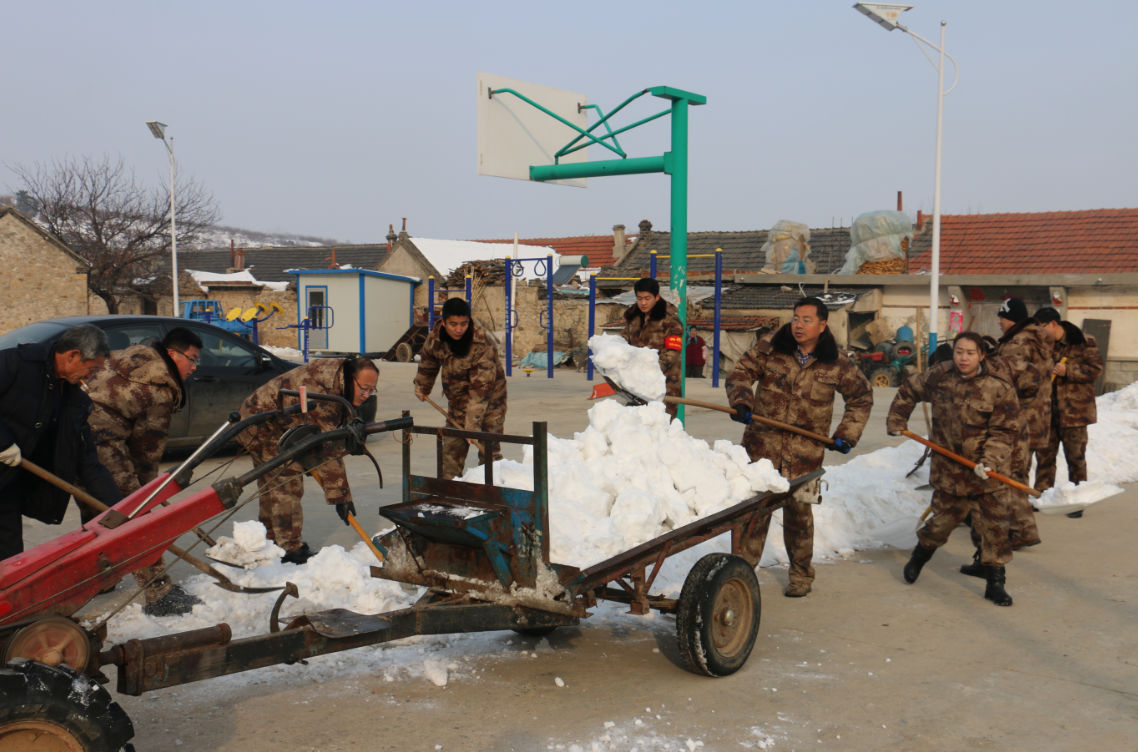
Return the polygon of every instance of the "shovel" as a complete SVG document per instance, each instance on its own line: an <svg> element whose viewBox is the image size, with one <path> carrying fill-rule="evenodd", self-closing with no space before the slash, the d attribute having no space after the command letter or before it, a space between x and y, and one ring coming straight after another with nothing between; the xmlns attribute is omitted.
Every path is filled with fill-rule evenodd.
<svg viewBox="0 0 1138 752"><path fill-rule="evenodd" d="M647 404L646 400L621 387L606 376L602 375L607 383L595 385L590 400L616 395L622 397L629 405L643 405ZM797 434L829 446L835 444L831 438L802 429L782 422L756 415L752 415L752 422L768 425L789 432ZM720 405L678 397L665 396L662 401L669 404L681 404L704 408L734 415L736 411L732 408Z"/></svg>
<svg viewBox="0 0 1138 752"><path fill-rule="evenodd" d="M446 410L425 395L424 399L428 403L447 419L447 420L455 429L463 430L453 422ZM485 451L481 443L476 440L471 440L471 443L473 443L479 451L485 454ZM629 394L630 398L633 395Z"/></svg>
<svg viewBox="0 0 1138 752"><path fill-rule="evenodd" d="M203 572L214 578L217 586L229 591L256 594L281 590L283 587L259 588L245 587L234 584L223 574L208 564L193 556L188 552L171 543L168 547L171 553ZM45 480L73 496L79 501L99 512L105 512L110 508L80 489L26 459L21 459L21 466L33 474Z"/></svg>
<svg viewBox="0 0 1138 752"><path fill-rule="evenodd" d="M905 429L901 434L922 444L934 451L955 461L969 468L975 468L977 463L969 460ZM1036 498L1042 496L1041 492L1003 475L989 471L989 477L1024 492Z"/></svg>

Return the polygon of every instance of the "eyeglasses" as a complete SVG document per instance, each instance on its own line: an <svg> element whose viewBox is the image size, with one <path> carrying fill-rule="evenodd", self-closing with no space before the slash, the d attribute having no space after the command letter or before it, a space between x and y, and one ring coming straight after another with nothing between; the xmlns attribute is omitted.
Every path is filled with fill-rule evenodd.
<svg viewBox="0 0 1138 752"><path fill-rule="evenodd" d="M378 391L374 388L369 389L364 387L355 379L353 379L354 384L358 388L361 395L362 396L366 397L376 393Z"/></svg>
<svg viewBox="0 0 1138 752"><path fill-rule="evenodd" d="M190 363L196 367L198 364L201 355L191 358L182 351L171 349L171 351L180 355L184 358Z"/></svg>

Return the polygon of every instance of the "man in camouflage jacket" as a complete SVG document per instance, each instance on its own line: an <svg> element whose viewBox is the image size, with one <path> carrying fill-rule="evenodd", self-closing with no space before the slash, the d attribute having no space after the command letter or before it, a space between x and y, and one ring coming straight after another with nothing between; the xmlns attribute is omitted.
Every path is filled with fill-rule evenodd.
<svg viewBox="0 0 1138 752"><path fill-rule="evenodd" d="M931 442L980 465L977 471L938 453L931 454L930 483L933 487L932 515L918 532L919 543L905 571L906 580L913 583L935 550L944 544L956 526L970 514L973 531L979 536L981 562L989 579L988 597L1001 605L1011 605L1011 600L1003 590L1003 569L1013 556L1008 535L1007 495L1002 484L986 475L990 471L1008 474L1012 464L1015 444L1020 441L1021 425L1019 404L1009 370L984 363L984 345L979 336L969 332L957 338L957 349L969 348L974 360L970 369L955 362L940 362L925 372L911 376L901 385L887 415L887 433L900 436L918 401L932 404ZM999 593L992 592L993 578L998 578Z"/></svg>
<svg viewBox="0 0 1138 752"><path fill-rule="evenodd" d="M151 346L139 344L114 352L88 384L88 394L95 406L89 419L100 462L108 469L123 496L129 495L159 475L159 463L166 447L172 417L186 402L184 381L196 367L202 342L196 334L179 326L171 330L161 342ZM201 600L172 584L169 575L161 573L165 563L161 558L155 565L138 570L133 574L140 587L145 587L146 612L151 615L187 614Z"/></svg>
<svg viewBox="0 0 1138 752"><path fill-rule="evenodd" d="M846 453L860 439L873 405L872 389L862 373L839 348L827 326L828 310L817 298L804 298L795 307L795 318L772 335L764 335L738 362L726 382L727 397L736 412L734 419L747 424L742 443L752 460L769 459L785 478L794 479L822 467L825 446L809 438L750 421L752 413L828 436L837 392L845 402L843 418L834 434L835 443L831 448ZM815 574L811 563L814 539L812 504L795 501L788 504L783 511L784 540L790 563L788 597L802 597L810 591ZM753 558L761 556L770 520L769 516L756 527L756 533L747 546Z"/></svg>
<svg viewBox="0 0 1138 752"><path fill-rule="evenodd" d="M239 408L242 418L277 409L277 396L281 390L297 390L304 385L309 393L342 396L357 408L374 392L379 373L374 363L366 359L320 358L280 375L257 389ZM286 551L285 562L303 564L316 553L302 539L304 515L302 505L305 469L295 462L257 480L261 493L259 519L266 527L267 537ZM277 444L286 430L307 422L315 424L322 433L343 426L351 419L347 409L339 403L320 400L309 412L292 416L283 427L274 419L239 434L238 441L250 454L256 467L278 455ZM356 514L343 458L346 453L345 447L326 444L324 448L325 461L313 474L321 485L328 505L337 505L337 512L347 525L347 513ZM284 397L281 407L298 404L298 397Z"/></svg>
<svg viewBox="0 0 1138 752"><path fill-rule="evenodd" d="M463 299L453 298L444 303L441 319L430 332L420 352L420 360L414 383L415 394L422 402L429 396L441 372L443 391L447 401L448 426L462 430L503 434L507 403L507 390L504 370L495 345L483 329L473 322L469 307ZM470 445L469 440L445 436L443 451L443 477L449 479L462 475ZM502 459L500 446L495 446L492 460ZM484 464L488 458L479 450L479 463Z"/></svg>
<svg viewBox="0 0 1138 752"><path fill-rule="evenodd" d="M1047 383L1053 364L1051 357L1054 338L1038 321L1028 316L1026 305L1019 297L1005 300L998 312L998 322L1004 334L998 341L993 355L1002 359L1009 366L1014 381L1021 410L1021 439L1015 444L1010 476L1024 484L1028 481L1031 451L1046 449L1049 434L1051 401ZM1027 493L1009 488L1010 532L1013 550L1038 544L1041 539Z"/></svg>
<svg viewBox="0 0 1138 752"><path fill-rule="evenodd" d="M683 327L676 314L676 310L661 297L659 284L655 279L644 278L637 281L634 287L636 302L627 309L624 315L626 324L620 335L633 346L649 348L658 351L660 367L665 376L667 396L680 397L682 388L682 368L681 353L683 345ZM677 417L678 405L669 403L665 409L672 418Z"/></svg>
<svg viewBox="0 0 1138 752"><path fill-rule="evenodd" d="M1068 477L1071 482L1079 483L1087 480L1086 450L1087 444L1087 426L1096 423L1095 381L1102 375L1104 368L1101 353L1093 336L1085 335L1079 327L1067 321L1061 321L1058 311L1052 308L1041 308L1035 316L1055 338L1051 384L1051 410L1050 431L1047 446L1037 451L1036 489L1042 491L1053 488L1056 477L1056 462L1060 443L1062 443L1068 467ZM1068 516L1082 516L1081 511Z"/></svg>

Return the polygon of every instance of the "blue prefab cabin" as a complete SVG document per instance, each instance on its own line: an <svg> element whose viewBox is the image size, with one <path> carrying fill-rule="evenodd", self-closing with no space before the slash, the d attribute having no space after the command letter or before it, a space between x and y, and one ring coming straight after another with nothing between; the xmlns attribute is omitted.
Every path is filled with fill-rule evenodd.
<svg viewBox="0 0 1138 752"><path fill-rule="evenodd" d="M385 353L413 323L414 288L422 281L416 278L362 269L315 269L289 271L297 277L297 324L313 309L313 323L327 328L312 328L309 339L310 349L340 353ZM298 349L301 335L298 329Z"/></svg>

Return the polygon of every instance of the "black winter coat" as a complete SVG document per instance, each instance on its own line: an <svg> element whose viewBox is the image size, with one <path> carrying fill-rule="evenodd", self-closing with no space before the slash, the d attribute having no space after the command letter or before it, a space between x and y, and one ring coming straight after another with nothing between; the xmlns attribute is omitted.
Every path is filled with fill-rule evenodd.
<svg viewBox="0 0 1138 752"><path fill-rule="evenodd" d="M109 471L99 462L88 419L94 404L80 387L56 378L52 343L23 344L0 352L0 450L17 443L23 457L31 457L50 422L57 394L61 396L60 410L53 464L44 468L70 483L80 486L97 499L108 505L116 504L122 497ZM23 469L0 464L0 498L16 494L23 514L49 524L61 524L70 495Z"/></svg>

